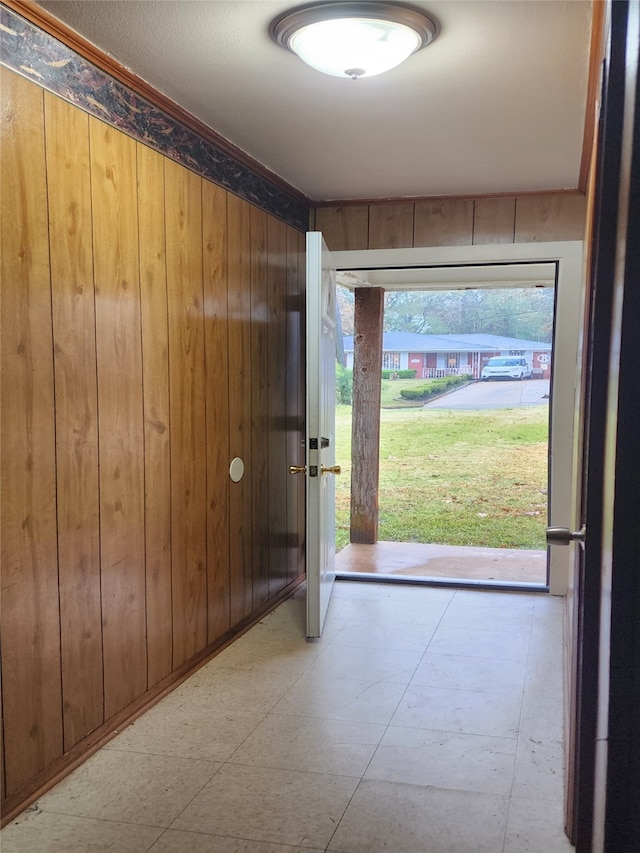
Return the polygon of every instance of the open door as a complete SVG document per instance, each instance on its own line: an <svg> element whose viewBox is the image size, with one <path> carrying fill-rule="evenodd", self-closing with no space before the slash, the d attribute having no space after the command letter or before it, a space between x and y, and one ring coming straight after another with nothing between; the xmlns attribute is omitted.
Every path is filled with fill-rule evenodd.
<svg viewBox="0 0 640 853"><path fill-rule="evenodd" d="M640 743L637 724L640 712L640 586L638 571L640 556L636 500L640 471L637 346L640 329L640 293L638 285L640 267L639 214L640 159L638 47L640 36L640 5L621 1L610 4L610 22L605 56L595 165L589 194L587 319L580 414L583 422L581 447L582 473L575 528L551 530L551 544L576 543L574 580L569 599L570 675L566 831L577 853L635 853L639 847Z"/></svg>
<svg viewBox="0 0 640 853"><path fill-rule="evenodd" d="M307 236L306 254L307 260L307 351L306 472L307 494L306 510L307 608L307 636L314 639L321 636L335 577L335 475L340 473L340 468L335 463L335 385L336 339L335 271L321 232L309 232Z"/></svg>

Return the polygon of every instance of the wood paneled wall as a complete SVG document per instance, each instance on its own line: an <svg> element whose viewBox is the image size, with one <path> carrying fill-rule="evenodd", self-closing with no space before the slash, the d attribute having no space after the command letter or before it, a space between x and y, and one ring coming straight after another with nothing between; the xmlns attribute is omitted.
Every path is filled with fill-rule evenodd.
<svg viewBox="0 0 640 853"><path fill-rule="evenodd" d="M371 249L401 248L575 240L583 239L586 207L584 196L548 193L510 198L461 198L425 200L416 202L370 203L317 207L312 215L313 227L323 232L328 248L335 251Z"/></svg>
<svg viewBox="0 0 640 853"><path fill-rule="evenodd" d="M303 281L304 235L5 69L1 77L2 141L2 702L4 745L1 778L6 803L13 808L52 772L63 769L65 752L78 756L90 735L165 685L268 606L304 572L304 483L286 472L304 456ZM237 455L246 463L243 480L231 483L228 464Z"/></svg>

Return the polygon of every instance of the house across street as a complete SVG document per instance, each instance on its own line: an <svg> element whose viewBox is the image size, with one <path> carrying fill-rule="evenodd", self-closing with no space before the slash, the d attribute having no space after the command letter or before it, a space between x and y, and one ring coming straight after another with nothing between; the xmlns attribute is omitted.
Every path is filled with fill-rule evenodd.
<svg viewBox="0 0 640 853"><path fill-rule="evenodd" d="M496 356L515 356L525 358L534 378L550 379L552 343L527 340L484 333L428 335L408 332L384 332L383 337L382 370L415 370L417 379L439 378L444 376L469 374L477 379L490 358ZM346 368L353 369L354 346L353 336L345 336L343 340Z"/></svg>

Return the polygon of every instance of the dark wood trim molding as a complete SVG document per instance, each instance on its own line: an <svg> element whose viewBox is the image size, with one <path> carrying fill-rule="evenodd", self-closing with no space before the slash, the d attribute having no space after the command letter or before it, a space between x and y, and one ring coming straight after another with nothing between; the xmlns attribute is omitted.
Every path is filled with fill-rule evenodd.
<svg viewBox="0 0 640 853"><path fill-rule="evenodd" d="M311 200L302 193L175 103L30 0L2 0L0 11L3 17L1 62L9 68L108 123L218 184L302 231L306 231ZM60 54L52 63L52 53Z"/></svg>
<svg viewBox="0 0 640 853"><path fill-rule="evenodd" d="M593 154L593 143L597 118L596 105L600 96L602 67L604 55L604 27L606 4L605 0L593 0L590 48L590 57L584 131L581 162L579 176L579 188L583 194L587 191L591 161Z"/></svg>
<svg viewBox="0 0 640 853"><path fill-rule="evenodd" d="M51 35L81 56L143 97L184 126L188 128L213 145L264 178L304 203L311 204L311 199L219 134L122 65L31 0L2 0L3 4Z"/></svg>

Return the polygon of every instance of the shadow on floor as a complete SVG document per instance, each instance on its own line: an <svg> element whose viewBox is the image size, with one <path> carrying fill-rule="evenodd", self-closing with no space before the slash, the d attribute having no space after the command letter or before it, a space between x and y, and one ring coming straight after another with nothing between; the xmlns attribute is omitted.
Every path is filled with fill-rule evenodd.
<svg viewBox="0 0 640 853"><path fill-rule="evenodd" d="M394 576L426 578L500 582L504 583L547 584L547 551L453 546L431 544L392 542L379 542L374 545L349 544L336 555L336 571L339 575L364 573L385 576Z"/></svg>

